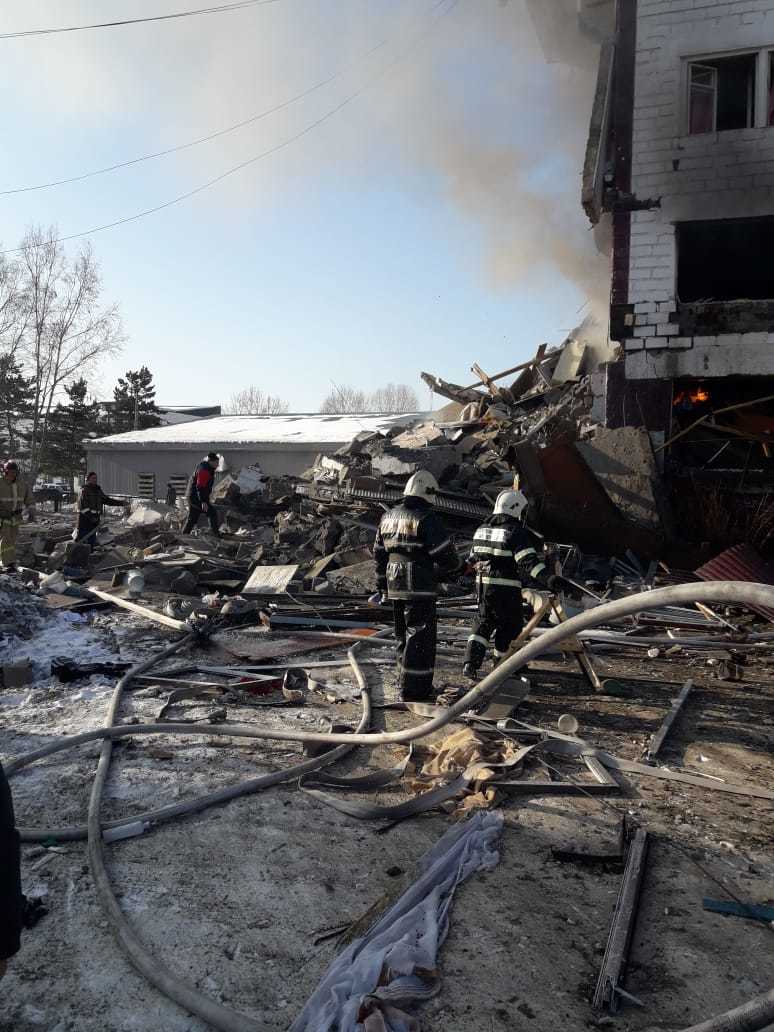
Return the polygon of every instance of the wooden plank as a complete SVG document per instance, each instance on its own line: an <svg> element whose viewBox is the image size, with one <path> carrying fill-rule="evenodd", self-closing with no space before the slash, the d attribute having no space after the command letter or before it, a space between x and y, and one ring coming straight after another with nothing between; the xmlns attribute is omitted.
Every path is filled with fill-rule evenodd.
<svg viewBox="0 0 774 1032"><path fill-rule="evenodd" d="M598 1012L605 1008L614 1013L619 1009L619 993L625 974L633 932L636 922L638 908L648 850L648 836L646 830L638 829L627 853L626 864L608 939L607 946L592 1005L594 1010Z"/></svg>
<svg viewBox="0 0 774 1032"><path fill-rule="evenodd" d="M673 702L671 707L658 730L652 737L645 755L646 762L654 763L661 748L689 695L694 683L689 679L683 687L680 693Z"/></svg>
<svg viewBox="0 0 774 1032"><path fill-rule="evenodd" d="M190 627L187 623L174 619L147 607L93 587L87 589L96 597L144 617L163 626L180 631L191 631Z"/></svg>
<svg viewBox="0 0 774 1032"><path fill-rule="evenodd" d="M598 692L603 692L603 686L593 666L585 645L581 640L574 636L567 641L560 643L560 648L573 653L579 666L593 689ZM552 604L560 622L564 623L568 619L560 602L555 599Z"/></svg>

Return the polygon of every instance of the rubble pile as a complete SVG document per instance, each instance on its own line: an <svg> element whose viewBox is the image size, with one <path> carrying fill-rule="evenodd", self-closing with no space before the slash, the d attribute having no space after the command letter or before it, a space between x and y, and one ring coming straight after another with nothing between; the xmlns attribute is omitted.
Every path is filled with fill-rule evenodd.
<svg viewBox="0 0 774 1032"><path fill-rule="evenodd" d="M483 989L479 950L460 961L463 978L443 980L436 958L450 918L443 892L483 868L500 880L494 892L480 889L470 920L484 939L501 918L503 942L512 941L512 896L533 944L522 995L534 989L536 963L546 984L560 971L584 1026L607 1024L618 1007L633 1001L646 1008L640 1025L679 1026L686 1001L650 978L647 949L690 956L690 976L720 1011L735 986L735 969L719 968L703 927L685 914L769 915L770 863L772 636L774 570L749 542L692 564L671 561L665 549L669 521L650 435L639 425L610 430L595 418L597 367L574 337L518 368L464 387L424 375L449 405L387 434L366 432L316 461L301 477L266 477L254 465L229 471L212 488L221 531L185 534L183 509L138 499L124 518L104 520L93 546L72 540L73 513L56 511L20 528L20 572L0 579L1 705L15 716L3 738L11 772L57 752L58 793L38 791L48 768L13 782L25 851L25 877L48 861L53 907L67 899L66 948L76 953L93 940L76 923L82 912L74 886L85 870L76 840L88 836L77 803L94 774L93 754L72 748L83 738L116 740L102 837L131 858L128 866L94 880L111 923L127 911L142 936L158 908L153 950L178 951L180 967L214 974L187 987L184 1006L195 1014L219 1014L223 960L213 945L222 933L230 981L226 999L244 999L247 1010L296 1008L293 1029L311 1029L321 1008L341 1027L358 1013L375 1027L413 1027L420 1006L443 1028L469 1029L472 997L481 1014L514 973L512 951L493 947ZM518 484L530 498L528 521L563 580L564 595L524 590L521 596L534 614L512 650L530 649L527 668L501 661L487 669L488 690L465 683L461 667L476 605L473 579L461 569L440 586L434 704L399 699L391 608L375 595L374 539L383 511L401 498L406 479L420 469L432 472L441 486L434 500L461 558L500 490ZM294 960L333 935L342 936L330 963L309 952L309 976L297 984L262 958L266 928ZM398 861L385 866L385 885L359 821L375 821ZM172 906L149 896L144 864L185 887ZM498 838L512 825L519 830L519 863L497 864ZM141 1023L172 1027L173 1004L153 995ZM745 993L765 987L771 963L757 946ZM550 1029L573 1022L550 1001L566 992L535 997ZM61 985L51 996L62 1015L90 987ZM117 977L113 1011L136 1009L138 993ZM183 847L152 832L189 814L200 815L194 826L178 823ZM750 953L743 927L723 932L729 957ZM575 935L601 945L573 967ZM150 945L142 973L164 993ZM641 893L648 935L631 936ZM107 936L98 948L118 968L122 953ZM737 910L705 894L727 884ZM108 1020L89 997L99 1028L122 1026L113 1012ZM433 950L416 949L419 926L432 931ZM567 909L567 864L581 884ZM458 1024L445 1011L461 983ZM92 836L88 855L93 871L101 836ZM179 913L190 904L193 919L184 935ZM625 949L603 950L604 929ZM91 800L99 814L100 778L94 779ZM477 828L482 836L469 857L466 841ZM42 752L30 753L29 735L43 740ZM256 827L263 855L256 878ZM199 895L192 873L208 874ZM231 1011L213 1027L233 1027ZM341 972L354 972L342 996ZM520 805L551 796L551 806ZM346 770L326 770L348 756ZM214 821L200 816L218 803ZM210 876L217 855L217 892Z"/></svg>

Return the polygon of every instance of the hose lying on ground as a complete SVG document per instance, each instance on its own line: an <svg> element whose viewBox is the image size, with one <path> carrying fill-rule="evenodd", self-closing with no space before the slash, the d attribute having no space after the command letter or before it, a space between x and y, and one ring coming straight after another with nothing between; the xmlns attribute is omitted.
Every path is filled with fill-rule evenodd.
<svg viewBox="0 0 774 1032"><path fill-rule="evenodd" d="M407 744L434 733L447 725L460 715L484 702L502 682L555 645L585 629L667 604L698 601L754 605L774 609L774 587L768 585L725 581L675 585L622 598L581 613L550 629L526 644L512 656L500 664L454 704L423 724L393 732L349 733L332 733L274 729L262 729L241 725L233 725L211 733L270 740L328 744L360 745L370 747L391 744ZM138 725L85 732L48 745L19 758L7 766L10 773L35 760L98 738L166 731L170 733L195 733L190 726L170 724L163 725ZM368 645L372 639L361 639L359 644Z"/></svg>
<svg viewBox="0 0 774 1032"><path fill-rule="evenodd" d="M258 1032L265 1025L220 1004L186 982L160 961L137 936L124 915L113 892L104 862L104 849L100 813L102 795L109 770L112 748L112 738L106 738L103 743L92 789L88 813L88 847L89 863L97 894L114 936L134 967L164 994L186 1010L224 1032ZM118 682L108 711L107 726L112 725L116 718L124 688L135 677L161 659L185 647L193 638L192 632L159 653L128 671ZM351 665L361 692L363 711L358 730L363 731L368 725L370 718L370 699L367 685L352 648L349 653ZM332 752L300 766L320 767L346 755L353 747L347 742ZM289 774L281 771L283 779Z"/></svg>
<svg viewBox="0 0 774 1032"><path fill-rule="evenodd" d="M616 600L575 616L530 642L499 666L451 707L422 725L395 732L365 733L363 722L355 734L347 734L251 729L242 731L245 737L330 744L376 746L386 744L411 742L435 732L491 695L500 683L557 643L587 628L665 604L703 602L748 604L774 609L774 586L742 582L708 582L672 586ZM112 748L111 729L80 735L16 760L15 769L41 757L98 737L105 737L89 809L89 857L99 896L105 906L116 937L135 965L151 982L186 1009L226 1032L256 1032L256 1023L217 1004L181 981L152 957L124 919L110 887L104 867L99 809ZM774 991L750 1002L736 1010L695 1028L689 1032L744 1032L762 1028L774 1020L774 996ZM113 724L124 685L159 659L187 643L188 637L127 673L117 686L110 712L109 724ZM239 736L236 728L228 728L228 733ZM132 727L134 733L142 733L139 727ZM183 732L190 734L193 730L187 726Z"/></svg>
<svg viewBox="0 0 774 1032"><path fill-rule="evenodd" d="M756 997L738 1007L681 1031L683 1032L757 1032L768 1027L774 1023L774 988L772 990Z"/></svg>

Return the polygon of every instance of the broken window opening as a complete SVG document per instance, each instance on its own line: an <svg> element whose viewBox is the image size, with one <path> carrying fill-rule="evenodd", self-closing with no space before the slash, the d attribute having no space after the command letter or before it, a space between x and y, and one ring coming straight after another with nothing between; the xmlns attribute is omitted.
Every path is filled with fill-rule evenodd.
<svg viewBox="0 0 774 1032"><path fill-rule="evenodd" d="M769 486L774 466L774 392L770 377L730 377L674 380L671 435L677 438L670 448L669 460L672 472L688 470L711 471L722 479L722 474L738 474L744 472L750 488Z"/></svg>
<svg viewBox="0 0 774 1032"><path fill-rule="evenodd" d="M716 131L724 131L752 127L755 123L755 93L757 54L751 53L743 55L690 62L688 68L689 101L688 106L688 132L692 135Z"/></svg>
<svg viewBox="0 0 774 1032"><path fill-rule="evenodd" d="M677 292L680 302L751 300L774 299L774 267L771 262L774 251L774 217L751 218L687 222L677 224L678 271L677 276Z"/></svg>

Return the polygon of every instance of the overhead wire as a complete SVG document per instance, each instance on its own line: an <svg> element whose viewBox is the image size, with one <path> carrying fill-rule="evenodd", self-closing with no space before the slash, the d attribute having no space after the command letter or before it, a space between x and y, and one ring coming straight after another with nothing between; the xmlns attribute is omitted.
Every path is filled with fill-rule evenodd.
<svg viewBox="0 0 774 1032"><path fill-rule="evenodd" d="M410 54L440 19L449 14L461 0L451 0L448 6L432 18L430 26L415 37L411 45L399 54L378 73L324 114L290 137L239 163L194 188L152 207L122 218L81 231L43 241L32 246L36 249L66 242L108 230L140 220L181 203L203 192L242 170L286 148L301 139L332 118L340 111L362 95ZM22 253L23 247L0 249L0 254ZM435 12L450 0L437 0L431 11Z"/></svg>
<svg viewBox="0 0 774 1032"><path fill-rule="evenodd" d="M230 12L280 2L280 0L238 0L236 2L164 14L81 25L22 30L0 34L0 40L4 40L69 33L101 29L125 27L132 25L181 19L198 16Z"/></svg>
<svg viewBox="0 0 774 1032"><path fill-rule="evenodd" d="M42 190L83 181L90 178L109 173L198 146L234 132L253 124L298 102L339 78L343 72L339 70L295 95L273 106L226 127L185 143L165 148L80 174L43 183L0 190L0 197ZM388 39L383 39L363 54L364 59L368 57L387 44Z"/></svg>

